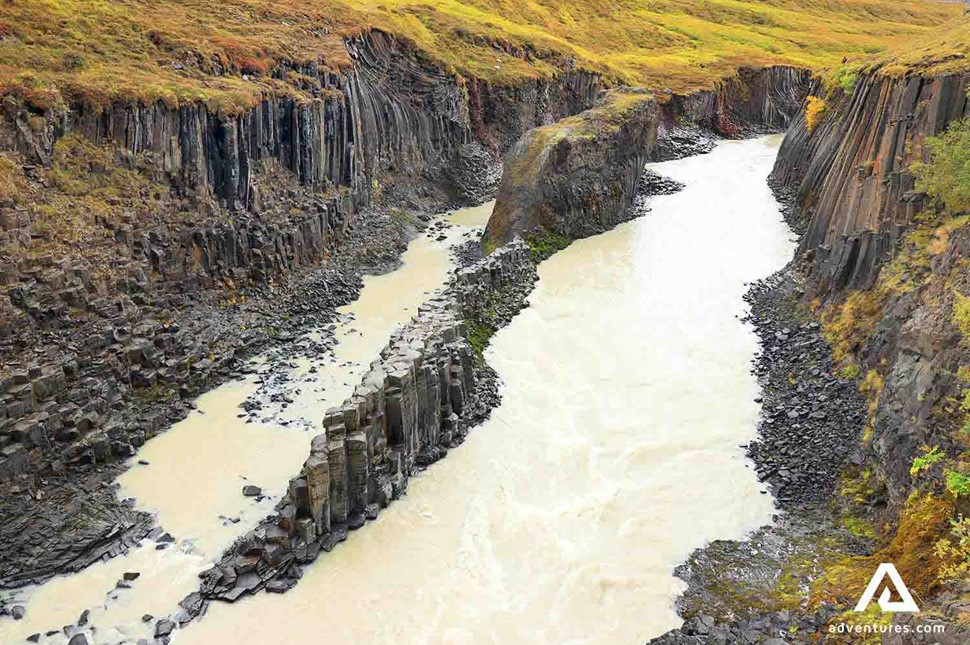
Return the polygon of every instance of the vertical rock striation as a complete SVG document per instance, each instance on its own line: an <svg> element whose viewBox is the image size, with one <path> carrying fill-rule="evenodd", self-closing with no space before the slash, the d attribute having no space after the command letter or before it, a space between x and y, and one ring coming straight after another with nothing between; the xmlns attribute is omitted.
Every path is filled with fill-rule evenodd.
<svg viewBox="0 0 970 645"><path fill-rule="evenodd" d="M468 323L476 324L481 304L487 301L490 311L502 310L504 324L521 308L537 277L527 246L517 241L458 273L444 293L424 304L415 318L394 335L346 403L326 413L323 432L312 440L311 452L301 472L289 482L288 492L277 506L277 513L238 541L214 568L203 574L201 598L231 601L262 589L281 593L296 583L302 565L314 560L321 550L328 551L379 512L405 491L411 474L445 456L449 448L461 442L471 426L487 415L487 403L479 398L478 378L490 378L488 370L469 343ZM192 618L190 611L176 618L183 622Z"/></svg>
<svg viewBox="0 0 970 645"><path fill-rule="evenodd" d="M488 180L497 156L529 127L590 107L601 89L598 76L573 71L549 80L529 80L516 87L493 87L449 74L408 44L376 30L346 41L353 67L337 72L313 64L296 68L285 65L273 72L280 80L298 78L302 97L272 96L240 114L222 114L200 103L181 106L118 104L101 111L78 105L62 117L42 119L15 105L7 105L0 133L0 146L20 151L31 164L51 164L56 140L68 133L118 149L120 160L153 175L161 206L148 218L102 219L98 233L112 240L101 266L34 255L2 268L0 279L9 298L0 304L0 337L7 367L0 379L0 482L20 474L126 456L167 423L157 409L135 423L117 413L137 397L152 399L160 389L198 393L214 381L209 375L238 352L251 352L256 343L252 333L220 332L215 339L182 328L182 317L205 298L232 300L249 286L272 286L276 280L319 264L346 239L353 217L387 187L404 201L482 200L495 188ZM14 247L33 236L34 224L23 207L0 202L0 239ZM79 344L71 341L81 320L91 339Z"/></svg>
<svg viewBox="0 0 970 645"><path fill-rule="evenodd" d="M808 71L784 67L772 67L763 69L743 69L714 88L687 96L674 96L661 103L653 95L626 90L613 91L596 107L564 121L529 132L506 156L503 177L485 239L486 248L506 243L517 237L575 239L602 232L633 216L634 198L646 161L673 158L706 151L710 146L698 140L698 128L724 137L784 129L797 113L809 83Z"/></svg>
<svg viewBox="0 0 970 645"><path fill-rule="evenodd" d="M814 130L809 130L803 114L796 119L782 146L771 180L796 192L796 206L809 224L798 253L804 256L821 293L871 287L882 265L891 257L901 237L924 205L924 197L914 191L914 178L909 169L913 162L925 159L924 140L943 131L950 122L964 117L968 113L967 76L946 76L927 78L919 76L893 77L873 74L862 77L851 96L842 98ZM816 84L815 94L822 92L821 86Z"/></svg>

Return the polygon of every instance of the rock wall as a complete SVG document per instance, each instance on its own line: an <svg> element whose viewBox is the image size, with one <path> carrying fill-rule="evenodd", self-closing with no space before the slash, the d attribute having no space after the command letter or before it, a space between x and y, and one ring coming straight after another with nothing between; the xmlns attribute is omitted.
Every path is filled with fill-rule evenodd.
<svg viewBox="0 0 970 645"><path fill-rule="evenodd" d="M970 278L965 259L970 251L970 231L960 219L936 211L914 187L913 162L929 160L925 140L944 131L951 122L968 116L968 74L931 77L886 75L877 70L862 75L850 96L826 96L827 108L812 130L801 115L785 138L772 177L773 184L794 196L798 216L809 222L794 265L807 277L806 300L818 298L826 332L848 368L865 377L861 385L870 402L868 426L859 444L845 446L850 462L843 474L847 493L840 502L848 515L865 518L890 554L931 553L934 544L949 533L948 516L937 527L919 517L920 506L909 503L910 499L933 499L955 519L968 513L970 498L947 485L947 472L966 472L965 412L960 405L967 385L958 375L970 362L970 352L955 321L957 295L970 292ZM921 607L955 622L966 616L966 581L955 579L941 585L933 572L929 591L920 600ZM911 581L922 571L936 571L941 561L929 555L901 574ZM963 642L965 635L956 624L948 624L945 642ZM915 458L935 449L936 462L914 469ZM906 528L922 522L930 528L916 538ZM892 643L917 642L913 635L892 639ZM819 85L812 92L821 97L825 89Z"/></svg>
<svg viewBox="0 0 970 645"><path fill-rule="evenodd" d="M924 140L945 130L949 123L968 115L968 76L891 77L878 74L863 75L852 94L829 106L822 121L810 132L802 115L784 140L771 180L795 193L796 207L809 225L799 248L800 266L809 278L809 294L837 303L854 290L866 291L867 311L859 314L869 329L861 329L850 352L863 368L878 373L884 382L872 420L875 432L864 453L887 483L890 506L897 509L908 495L912 482L909 469L921 445L948 447L952 415L943 414L951 397L959 397L961 387L954 376L965 358L952 317L953 293L962 283L960 258L968 251L966 231L953 231L945 240L945 248L924 268L915 267L907 279L916 287L897 291L879 286L880 273L899 252L903 236L915 226L914 219L926 206L925 196L915 191L911 164L928 159Z"/></svg>
<svg viewBox="0 0 970 645"><path fill-rule="evenodd" d="M30 164L51 164L57 138L79 132L88 140L118 146L120 162L149 166L165 191L159 211L146 220L128 217L99 223L112 241L109 271L98 273L88 263L47 256L3 265L0 280L9 298L0 303L0 344L4 351L0 374L0 482L25 472L59 470L127 455L173 419L157 405L134 421L118 414L133 411L137 402L200 393L239 358L268 340L266 332L205 328L193 313L201 301L236 301L239 295L316 265L336 251L352 225L369 226L354 215L374 200L376 187L399 186L402 202L440 194L444 184L457 199L479 201L495 188L487 180L504 147L530 127L590 107L601 89L597 76L572 71L557 79L529 81L518 87L491 87L447 74L408 45L376 30L346 42L354 67L338 73L315 66L277 69L280 79L295 71L314 101L272 96L239 115L217 114L203 105L117 105L99 112L78 105L64 117L49 116L39 128L36 116L9 104L0 129L0 148L20 151ZM25 208L0 202L0 239L13 244L33 234Z"/></svg>
<svg viewBox="0 0 970 645"><path fill-rule="evenodd" d="M415 318L393 336L349 400L326 414L323 433L313 438L311 452L301 472L289 482L288 492L277 506L277 514L240 539L214 568L203 574L202 590L182 603L183 610L176 620L186 622L211 599L231 601L263 589L281 593L295 584L300 574L300 566L314 560L321 550L328 551L378 513L406 490L409 475L445 456L489 410L479 394L479 379L491 379L491 372L468 343L468 324L478 324L479 305L487 301L490 309L504 311L504 324L521 308L537 277L527 246L517 241L458 273L444 293L424 304Z"/></svg>
<svg viewBox="0 0 970 645"><path fill-rule="evenodd" d="M914 178L909 169L914 161L925 159L924 140L943 131L949 123L968 114L968 75L925 78L919 76L891 77L875 74L863 76L850 97L845 97L828 108L823 120L810 132L803 114L796 119L782 146L771 181L796 192L796 204L809 225L799 249L821 293L871 287L882 265L891 257L901 237L925 204L922 196L914 192ZM820 95L822 88L817 84L813 91Z"/></svg>
<svg viewBox="0 0 970 645"><path fill-rule="evenodd" d="M811 83L811 74L806 70L782 66L776 66L763 69L741 68L736 75L725 79L714 89L695 93L688 96L675 96L665 105L664 112L666 122L687 122L699 125L725 137L735 137L764 132L784 132L798 114Z"/></svg>

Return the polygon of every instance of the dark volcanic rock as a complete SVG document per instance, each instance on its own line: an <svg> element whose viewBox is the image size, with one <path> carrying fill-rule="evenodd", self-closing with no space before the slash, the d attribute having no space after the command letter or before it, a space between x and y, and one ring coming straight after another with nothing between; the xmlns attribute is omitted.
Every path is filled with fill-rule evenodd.
<svg viewBox="0 0 970 645"><path fill-rule="evenodd" d="M486 246L497 246L510 242L514 237L552 234L574 239L605 231L627 218L633 203L637 184L655 139L658 116L657 104L649 94L634 96L613 94L603 104L573 119L534 130L527 134L506 157L503 178L485 234Z"/></svg>

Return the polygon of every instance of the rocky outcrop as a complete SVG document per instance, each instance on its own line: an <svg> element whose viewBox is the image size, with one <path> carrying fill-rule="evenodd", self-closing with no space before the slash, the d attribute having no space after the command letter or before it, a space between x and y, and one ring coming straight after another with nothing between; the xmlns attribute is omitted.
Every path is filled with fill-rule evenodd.
<svg viewBox="0 0 970 645"><path fill-rule="evenodd" d="M786 67L743 69L714 88L687 96L664 97L620 91L611 94L596 108L548 127L536 129L521 140L506 157L496 204L485 235L486 249L502 244L518 236L574 239L602 232L631 217L638 182L646 161L666 160L705 152L714 145L704 133L733 137L760 132L784 130L797 113L810 83L808 72Z"/></svg>
<svg viewBox="0 0 970 645"><path fill-rule="evenodd" d="M925 160L924 140L943 131L950 122L968 114L968 76L948 76L929 78L918 76L895 77L873 74L861 78L851 95L829 105L821 122L812 131L801 114L784 140L771 181L796 191L797 206L810 225L798 251L805 259L820 292L871 287L882 265L891 257L901 237L925 204L921 195L914 192L914 178L909 168L916 160ZM820 84L813 89L817 95L824 91Z"/></svg>
<svg viewBox="0 0 970 645"><path fill-rule="evenodd" d="M469 326L480 326L484 302L491 316L501 316L490 324L506 324L522 308L537 276L528 248L519 241L460 271L443 294L426 303L410 323L394 335L348 401L325 415L324 432L313 439L311 452L301 472L289 482L288 492L277 506L277 514L237 541L216 567L204 573L201 591L182 604L184 611L175 619L183 623L202 610L204 603L214 599L229 601L262 590L281 593L295 584L302 565L314 560L321 551L329 551L352 530L377 517L380 511L405 492L411 474L445 456L450 448L460 443L471 426L485 417L492 402L485 400L481 381L492 379L491 372L469 343Z"/></svg>
<svg viewBox="0 0 970 645"><path fill-rule="evenodd" d="M581 115L529 132L507 156L495 207L485 232L486 246L504 245L517 237L540 237L550 235L579 238L607 230L625 219L634 199L637 184L653 144L657 126L658 109L651 95L614 93L601 105Z"/></svg>

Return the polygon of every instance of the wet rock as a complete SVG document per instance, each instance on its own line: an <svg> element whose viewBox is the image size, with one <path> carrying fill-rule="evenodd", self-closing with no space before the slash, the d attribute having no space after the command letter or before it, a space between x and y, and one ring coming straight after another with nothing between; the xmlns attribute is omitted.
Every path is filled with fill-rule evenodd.
<svg viewBox="0 0 970 645"><path fill-rule="evenodd" d="M26 615L26 610L24 606L20 605L14 605L10 610L10 614L14 620L19 620L23 619Z"/></svg>
<svg viewBox="0 0 970 645"><path fill-rule="evenodd" d="M243 495L247 497L254 497L258 496L262 494L262 490L260 487L253 485L245 485L242 489Z"/></svg>
<svg viewBox="0 0 970 645"><path fill-rule="evenodd" d="M163 638L170 635L175 627L174 621L167 619L160 619L156 624L154 632L155 638Z"/></svg>

